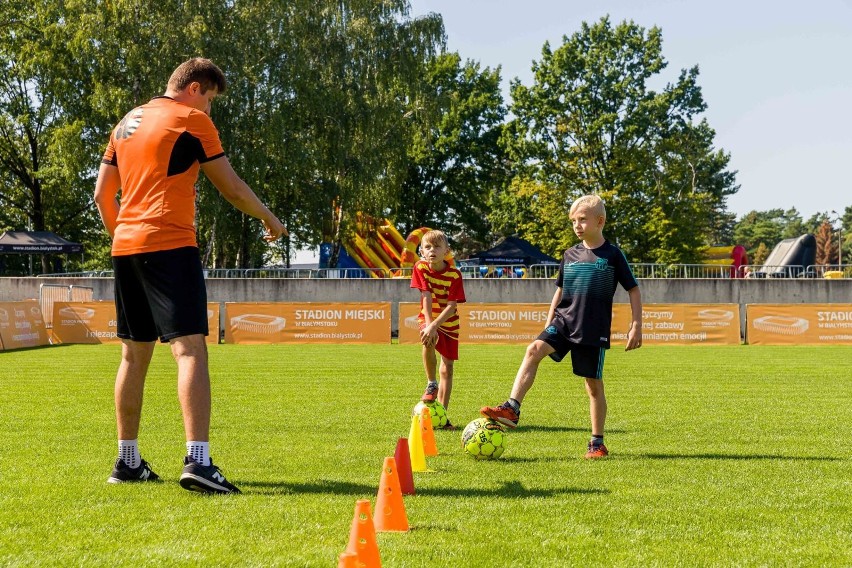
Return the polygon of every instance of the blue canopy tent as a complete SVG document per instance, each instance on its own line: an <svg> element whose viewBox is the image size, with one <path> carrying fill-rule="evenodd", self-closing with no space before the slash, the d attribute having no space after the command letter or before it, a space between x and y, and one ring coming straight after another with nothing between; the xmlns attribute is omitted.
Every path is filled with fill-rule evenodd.
<svg viewBox="0 0 852 568"><path fill-rule="evenodd" d="M499 264L506 265L522 265L529 266L535 264L558 264L558 260L546 254L526 240L515 236L505 238L493 247L485 251L472 254L465 260L465 264L495 265Z"/></svg>

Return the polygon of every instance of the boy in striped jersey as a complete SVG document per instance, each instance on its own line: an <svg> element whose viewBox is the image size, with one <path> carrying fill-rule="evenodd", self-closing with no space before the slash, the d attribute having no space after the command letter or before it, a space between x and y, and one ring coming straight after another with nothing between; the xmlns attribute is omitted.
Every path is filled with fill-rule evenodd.
<svg viewBox="0 0 852 568"><path fill-rule="evenodd" d="M521 403L526 393L533 385L539 364L547 355L559 363L570 351L574 374L585 379L586 390L589 396L592 436L585 455L587 459L601 458L609 455L603 439L607 407L602 376L605 352L609 347L611 328L613 296L619 283L628 293L632 314L626 349L631 350L640 347L642 342L642 306L639 288L622 251L605 239L602 233L606 218L604 202L596 194L579 197L571 206L570 217L575 233L582 242L564 251L556 281L557 288L551 303L544 331L528 346L508 400L497 407L483 407L479 412L484 416L498 421L513 429L518 425Z"/></svg>
<svg viewBox="0 0 852 568"><path fill-rule="evenodd" d="M442 231L433 230L423 234L420 245L421 259L415 264L412 275L411 287L420 290L420 312L418 316L423 363L427 379L427 388L421 399L424 403L438 401L448 409L452 387L454 361L458 359L459 317L455 306L466 301L461 273L445 260L449 247L448 239ZM437 362L436 352L441 355L440 385L436 379ZM454 429L453 425L448 421L444 429Z"/></svg>

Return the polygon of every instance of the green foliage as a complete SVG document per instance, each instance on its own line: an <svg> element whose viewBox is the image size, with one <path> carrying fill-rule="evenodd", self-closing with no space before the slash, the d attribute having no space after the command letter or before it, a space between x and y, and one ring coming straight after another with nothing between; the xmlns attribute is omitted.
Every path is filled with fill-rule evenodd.
<svg viewBox="0 0 852 568"><path fill-rule="evenodd" d="M851 565L852 553L848 543L852 506L848 497L851 409L848 385L838 378L852 375L852 347L648 347L636 351L610 350L606 363L608 459L592 462L582 459L589 433L588 399L581 380L566 373L566 365L545 361L525 402L521 428L507 433L507 450L499 460L478 462L463 454L460 432L435 432L439 455L427 460L432 473L415 473L416 495L404 497L410 533L377 535L383 566L699 566ZM53 346L0 354L0 448L0 565L126 566L129 554L146 566L330 566L347 546L356 499L371 499L374 510L382 463L410 428L411 410L422 390L419 346L362 346L344 345L210 346L214 404L211 443L214 459L243 495L205 498L182 490L177 483L185 450L175 383L175 366L167 346L157 347L146 385L140 449L165 482L151 485L110 485L105 482L116 456L113 387L120 346ZM469 345L457 364L450 418L460 427L476 417L480 406L504 400L525 346ZM352 384L360 385L359 401L351 401ZM814 367L813 360L832 361L831 367Z"/></svg>
<svg viewBox="0 0 852 568"><path fill-rule="evenodd" d="M753 211L745 215L736 225L734 231L734 244L744 245L753 264L759 264L755 260L758 247L761 243L770 250L783 239L796 238L809 232L798 211L794 208L786 211L782 209L773 209L763 212Z"/></svg>
<svg viewBox="0 0 852 568"><path fill-rule="evenodd" d="M556 258L561 258L563 251L570 246L577 243L577 238L572 229L568 216L571 203L566 201L562 192L552 186L530 179L515 177L511 182L507 190L495 193L491 220L495 230L499 234L509 235L513 233L519 234L546 253Z"/></svg>
<svg viewBox="0 0 852 568"><path fill-rule="evenodd" d="M490 228L488 221L489 199L493 190L501 185L505 176L504 159L498 142L505 113L500 87L500 70L481 69L477 63L470 61L463 63L458 53L444 53L431 60L427 67L416 108L410 109L413 140L409 145L407 172L402 184L402 192L391 216L404 235L421 226L441 228L458 242L463 241L478 248L485 245Z"/></svg>
<svg viewBox="0 0 852 568"><path fill-rule="evenodd" d="M569 203L583 194L597 193L606 199L608 211L607 236L624 248L631 260L639 262L689 262L697 260L698 253L731 219L725 215L725 198L737 191L734 173L727 171L729 155L713 147L714 131L699 116L706 108L698 82L698 67L681 71L677 81L658 93L648 88L647 83L667 66L662 54L662 33L658 28L644 29L629 21L613 26L606 17L591 25L586 23L572 37L564 37L562 45L555 50L545 43L540 60L533 63L534 85L512 84L512 113L517 117L509 126L504 141L522 179L534 179L559 193L558 201ZM544 229L552 234L566 229L567 219ZM516 196L509 187L509 194L497 200L505 204ZM518 196L521 202L514 207L522 208L526 197Z"/></svg>
<svg viewBox="0 0 852 568"><path fill-rule="evenodd" d="M318 244L324 234L340 232L331 222L335 207L382 214L398 202L399 188L405 172L409 133L404 114L415 103L423 66L444 39L440 17L408 18L408 1L300 1L284 3L268 0L195 2L138 0L51 0L30 5L14 0L0 6L0 142L1 222L21 228L50 229L83 242L104 263L105 240L91 197L98 163L110 130L130 108L162 93L172 69L191 56L207 56L223 68L232 87L215 104L213 115L234 168L295 232L294 244ZM271 260L287 261L290 242L272 250L259 239L261 225L230 208L206 181L201 180L198 207L199 242L213 266L257 266Z"/></svg>
<svg viewBox="0 0 852 568"><path fill-rule="evenodd" d="M749 263L753 265L763 265L771 252L768 248L764 242L760 242L755 251L753 256L749 256Z"/></svg>
<svg viewBox="0 0 852 568"><path fill-rule="evenodd" d="M399 202L399 190L407 168L406 154L410 138L408 119L419 104L419 88L425 63L443 42L443 25L439 17L432 15L415 19L408 18L408 2L397 0L379 3L369 0L341 3L327 0L320 2L302 2L272 9L285 12L276 21L286 22L289 29L273 30L271 41L279 51L264 61L264 72L275 95L272 100L281 116L276 121L277 134L272 136L282 148L273 167L288 173L282 203L288 202L293 215L285 216L298 221L299 242L315 244L327 239L337 244L358 211L380 218Z"/></svg>
<svg viewBox="0 0 852 568"><path fill-rule="evenodd" d="M97 219L91 206L91 190L94 171L86 141L88 126L86 117L77 115L79 95L77 89L80 75L68 71L74 56L69 47L72 35L62 20L70 11L56 2L29 4L13 0L0 4L0 212L0 224L19 230L52 231L71 240L82 241L90 238ZM44 255L40 272L51 272L52 256Z"/></svg>

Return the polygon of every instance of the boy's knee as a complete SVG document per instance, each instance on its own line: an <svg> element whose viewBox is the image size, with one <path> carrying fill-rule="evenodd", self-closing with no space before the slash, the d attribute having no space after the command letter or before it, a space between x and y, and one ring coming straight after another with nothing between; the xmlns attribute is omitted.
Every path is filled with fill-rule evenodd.
<svg viewBox="0 0 852 568"><path fill-rule="evenodd" d="M539 361L546 357L549 353L547 349L549 346L541 340L536 340L529 344L526 350L526 354L527 358Z"/></svg>
<svg viewBox="0 0 852 568"><path fill-rule="evenodd" d="M585 382L586 390L590 397L595 398L603 398L605 394L603 381L599 379L586 378Z"/></svg>

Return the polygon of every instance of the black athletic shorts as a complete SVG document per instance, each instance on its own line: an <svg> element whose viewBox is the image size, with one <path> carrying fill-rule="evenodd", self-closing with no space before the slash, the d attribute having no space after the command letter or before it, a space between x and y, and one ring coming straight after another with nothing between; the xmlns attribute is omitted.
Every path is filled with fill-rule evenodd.
<svg viewBox="0 0 852 568"><path fill-rule="evenodd" d="M555 351L549 355L554 361L559 362L570 352L573 372L576 375L586 378L602 379L606 349L600 347L575 343L569 340L566 333L559 329L559 324L564 320L555 317L553 323L544 330L537 338L553 347Z"/></svg>
<svg viewBox="0 0 852 568"><path fill-rule="evenodd" d="M115 301L117 317L117 334L119 338L142 342L160 341L165 342L178 337L197 334L208 335L207 302L206 288L198 249L194 247L184 247L177 249L112 257L115 279Z"/></svg>

